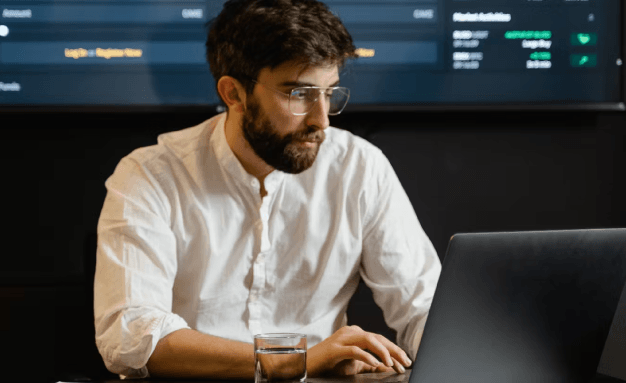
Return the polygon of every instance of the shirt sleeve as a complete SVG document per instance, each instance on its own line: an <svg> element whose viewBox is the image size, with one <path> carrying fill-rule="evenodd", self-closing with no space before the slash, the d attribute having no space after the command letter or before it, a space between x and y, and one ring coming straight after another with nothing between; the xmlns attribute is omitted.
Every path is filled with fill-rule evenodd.
<svg viewBox="0 0 626 383"><path fill-rule="evenodd" d="M159 186L159 181L137 162L127 157L121 161L114 173L106 182L107 194L98 224L98 239L96 269L94 284L94 307L96 344L107 368L123 377L148 377L146 364L160 339L172 332L182 328L189 328L186 322L179 316L171 312L173 283L177 268L176 245L175 237L168 223L169 209L164 193Z"/></svg>
<svg viewBox="0 0 626 383"><path fill-rule="evenodd" d="M375 164L368 169L371 176L365 193L360 196L365 214L362 260L360 272L365 284L372 289L374 301L382 308L387 325L398 333L396 342L412 359L416 355L422 333L441 270L441 263L431 242L422 228L407 195L387 158L381 152L377 152Z"/></svg>

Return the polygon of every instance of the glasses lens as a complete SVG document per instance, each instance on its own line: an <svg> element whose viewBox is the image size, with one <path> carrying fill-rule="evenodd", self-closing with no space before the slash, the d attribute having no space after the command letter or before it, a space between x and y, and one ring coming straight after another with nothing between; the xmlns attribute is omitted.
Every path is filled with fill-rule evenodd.
<svg viewBox="0 0 626 383"><path fill-rule="evenodd" d="M310 109L316 100L319 93L316 88L297 88L292 90L290 98L290 109L293 114L298 115L302 115L307 113Z"/></svg>
<svg viewBox="0 0 626 383"><path fill-rule="evenodd" d="M329 91L333 91L330 95L329 115L335 115L341 113L347 104L349 98L350 92L349 94L349 89L342 87L337 87Z"/></svg>
<svg viewBox="0 0 626 383"><path fill-rule="evenodd" d="M293 114L298 115L303 115L308 113L319 99L321 93L323 93L326 108L329 115L335 115L340 113L345 107L348 101L350 92L346 87L338 87L323 89L311 87L306 87L304 88L297 88L292 90L290 98L290 109Z"/></svg>

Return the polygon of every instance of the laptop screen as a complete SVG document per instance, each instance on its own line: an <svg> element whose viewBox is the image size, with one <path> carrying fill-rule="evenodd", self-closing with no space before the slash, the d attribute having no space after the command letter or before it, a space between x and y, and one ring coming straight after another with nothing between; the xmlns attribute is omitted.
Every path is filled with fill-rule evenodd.
<svg viewBox="0 0 626 383"><path fill-rule="evenodd" d="M458 382L588 382L594 376L626 278L626 229L592 230L467 234L454 235L444 259L442 272L411 377L411 383Z"/></svg>

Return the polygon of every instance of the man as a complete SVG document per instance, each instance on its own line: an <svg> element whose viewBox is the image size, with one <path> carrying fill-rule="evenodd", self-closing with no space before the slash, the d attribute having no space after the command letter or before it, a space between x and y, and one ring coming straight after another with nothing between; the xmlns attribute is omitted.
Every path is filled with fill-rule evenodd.
<svg viewBox="0 0 626 383"><path fill-rule="evenodd" d="M222 378L253 378L254 372L253 335L259 333L296 332L308 335L307 369L309 377L327 373L348 374L377 371L405 371L417 349L440 269L438 257L420 226L409 201L387 159L377 148L350 133L329 127L328 114L337 114L346 106L349 90L339 87L339 69L356 50L345 27L321 2L306 0L230 0L211 26L207 44L208 60L217 83L217 91L229 110L197 126L160 136L158 145L137 150L122 160L106 184L108 191L100 219L95 286L96 342L109 370L130 377L154 376ZM398 332L399 346L381 336L347 324L346 307L358 284L360 274L372 289L377 303L383 309L387 323Z"/></svg>

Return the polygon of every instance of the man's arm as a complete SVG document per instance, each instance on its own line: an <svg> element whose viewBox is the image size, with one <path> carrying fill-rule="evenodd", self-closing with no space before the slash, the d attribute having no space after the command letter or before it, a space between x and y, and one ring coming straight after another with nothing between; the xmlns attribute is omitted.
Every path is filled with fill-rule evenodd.
<svg viewBox="0 0 626 383"><path fill-rule="evenodd" d="M189 327L184 318L172 312L172 288L177 271L177 241L169 221L171 210L167 196L146 167L131 156L121 160L114 173L106 182L107 194L98 223L98 238L96 270L94 278L94 317L96 344L108 371L132 378L143 378L148 374L146 363L158 341L173 332Z"/></svg>
<svg viewBox="0 0 626 383"><path fill-rule="evenodd" d="M166 336L159 341L147 364L148 371L151 377L211 378L225 378L252 379L254 375L254 350L252 344L229 340L209 335L190 329L181 329Z"/></svg>
<svg viewBox="0 0 626 383"><path fill-rule="evenodd" d="M416 355L430 306L437 284L441 268L441 263L431 242L421 226L410 201L391 165L381 151L377 157L376 166L368 167L372 172L370 187L364 197L363 205L368 207L364 227L364 235L362 259L360 273L366 285L372 289L374 300L383 311L386 323L398 333L397 342L412 358Z"/></svg>
<svg viewBox="0 0 626 383"><path fill-rule="evenodd" d="M151 377L207 378L212 379L254 379L254 352L253 345L212 336L189 329L181 329L166 336L159 341L147 364L148 371ZM349 375L364 372L373 372L392 371L392 367L399 372L403 372L401 364L408 368L411 362L404 351L382 336L364 331L356 326L351 326L340 329L327 339L307 351L307 376L314 377L326 374Z"/></svg>

